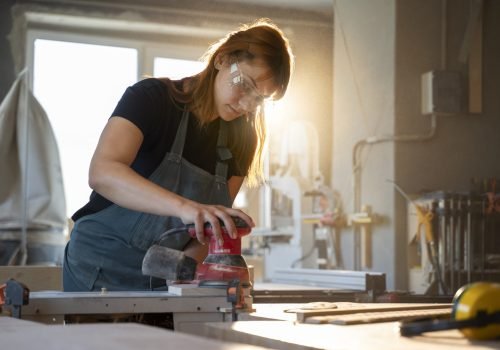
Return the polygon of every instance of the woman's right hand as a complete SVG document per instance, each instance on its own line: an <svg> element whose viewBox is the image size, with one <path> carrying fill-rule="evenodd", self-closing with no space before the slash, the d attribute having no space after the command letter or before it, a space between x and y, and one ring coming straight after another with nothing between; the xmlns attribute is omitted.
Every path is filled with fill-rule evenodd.
<svg viewBox="0 0 500 350"><path fill-rule="evenodd" d="M223 242L223 238L220 220L222 221L230 237L234 239L238 238L236 226L232 217L238 217L245 221L249 227L254 227L255 224L251 217L242 211L238 209L231 208L220 205L208 205L202 204L188 200L181 207L179 216L184 224L190 224L194 222L197 240L202 244L206 244L207 240L204 233L204 225L208 222L212 227L212 229L220 246Z"/></svg>

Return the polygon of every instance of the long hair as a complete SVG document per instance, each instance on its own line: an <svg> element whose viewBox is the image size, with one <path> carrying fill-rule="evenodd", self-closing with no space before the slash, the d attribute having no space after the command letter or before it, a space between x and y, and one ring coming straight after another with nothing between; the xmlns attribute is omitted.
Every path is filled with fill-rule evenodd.
<svg viewBox="0 0 500 350"><path fill-rule="evenodd" d="M263 18L249 24L244 24L237 30L230 33L209 47L203 56L206 66L203 71L194 76L183 79L187 87L185 91L176 88L173 82L167 79L163 79L172 92L172 96L176 101L187 104L190 111L195 111L201 125L207 124L217 112L214 97L214 82L218 71L215 66L215 60L219 57L233 57L239 60L246 60L250 63L255 59L262 59L271 70L277 89L271 98L275 100L282 98L286 91L293 71L294 59L289 42L281 30L268 19ZM266 133L263 108L258 108L256 112L246 117L241 117L229 123L229 145L234 157L238 172L247 174L247 184L251 186L261 183L263 179L263 148L265 143Z"/></svg>

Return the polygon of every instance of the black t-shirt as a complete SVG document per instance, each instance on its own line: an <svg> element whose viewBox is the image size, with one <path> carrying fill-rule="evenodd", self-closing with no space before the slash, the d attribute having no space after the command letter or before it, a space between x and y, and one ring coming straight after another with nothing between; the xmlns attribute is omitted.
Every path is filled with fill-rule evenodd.
<svg viewBox="0 0 500 350"><path fill-rule="evenodd" d="M144 177L148 178L160 164L166 153L171 150L183 113L183 105L175 105L171 99L166 85L158 79L149 78L141 81L132 86L127 88L117 105L112 115L125 118L132 122L142 131L144 138L136 158L131 165L131 168ZM214 175L217 160L216 149L219 127L219 118L202 127L194 115L190 114L183 154L184 159ZM97 212L109 206L113 203L94 191L92 191L89 202L71 217L75 221L81 217ZM233 158L229 163L228 178L234 175L241 176L246 175L236 173Z"/></svg>

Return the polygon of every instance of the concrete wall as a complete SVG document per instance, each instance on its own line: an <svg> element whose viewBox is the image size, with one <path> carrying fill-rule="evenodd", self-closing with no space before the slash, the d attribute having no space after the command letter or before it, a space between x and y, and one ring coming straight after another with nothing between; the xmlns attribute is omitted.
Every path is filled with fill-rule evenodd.
<svg viewBox="0 0 500 350"><path fill-rule="evenodd" d="M500 33L500 4L496 1L484 1L482 69L482 93L483 112L478 114L462 113L451 116L438 116L436 137L430 141L419 144L399 144L396 149L396 177L399 183L407 192L416 194L426 191L442 190L466 192L471 190L471 179L499 178L500 172L500 164L497 160L497 151L500 147L500 140L497 136L500 129L498 94L500 87L500 45L494 33ZM399 1L397 8L397 20L396 99L395 130L399 133L414 131L424 132L429 123L429 117L420 115L420 75L427 71L443 68L461 72L467 86L469 65L458 61L468 22L471 2L463 0L459 1L448 1L446 9L442 14L441 2L428 1ZM401 196L396 196L395 219L396 223L396 237L402 236L406 229L405 204ZM404 242L400 242L399 261L404 261ZM441 32L443 23L446 30L445 41L441 40ZM404 277L404 271L400 270L399 274ZM468 97L463 100L467 106ZM445 50L440 52L443 44Z"/></svg>
<svg viewBox="0 0 500 350"><path fill-rule="evenodd" d="M348 213L352 213L352 147L355 142L366 137L388 134L397 135L426 135L430 129L430 117L421 115L421 75L427 71L442 68L459 71L467 78L468 65L459 62L458 58L469 16L469 0L447 1L445 22L441 11L443 2L432 0L365 0L351 1L336 1L335 16L334 61L334 107L332 184L342 193ZM371 205L374 212L382 216L383 221L375 225L373 235L373 266L364 270L387 272L389 288L407 289L406 247L407 243L406 202L386 179L395 180L409 195L434 190L469 191L471 178L499 178L500 165L495 159L500 140L496 135L500 127L498 95L500 80L500 42L493 36L500 31L500 2L484 1L483 32L483 112L475 115L464 113L453 116L437 116L437 134L430 140L422 142L386 142L365 147L362 157L361 203ZM352 228L347 228L342 235L346 263L352 262ZM444 23L446 30L446 40L443 52L441 34Z"/></svg>
<svg viewBox="0 0 500 350"><path fill-rule="evenodd" d="M424 189L468 190L471 178L495 177L500 171L500 164L496 160L496 151L500 146L500 139L496 136L500 127L498 93L500 86L500 45L494 35L500 32L500 4L496 1L485 1L483 27L483 112L479 114L462 113L458 115L438 117L438 132L435 139L423 145L400 145L397 154L397 175L403 185L410 191L415 193ZM409 130L424 130L429 118L420 114L419 85L420 75L427 71L440 68L440 7L434 0L426 1L401 1L398 7L398 41L396 101L396 128L399 133ZM469 12L469 1L448 1L448 13L446 63L447 69L459 71L467 78L468 65L458 62L459 54L464 38ZM425 20L426 26L417 26Z"/></svg>
<svg viewBox="0 0 500 350"><path fill-rule="evenodd" d="M335 10L334 51L334 92L333 155L332 184L342 195L345 212L350 215L354 209L353 176L353 147L357 141L375 135L392 134L394 129L394 107L395 11L395 0L380 0L378 1L337 1ZM389 217L393 216L393 197L386 195L390 189L385 180L394 178L394 143L386 143L366 147L361 155L362 165L360 194L361 204L370 204L375 212L382 216ZM393 222L379 224L373 232L373 270L387 273L390 284L393 284L395 260L394 253ZM352 229L343 230L341 239L344 264L347 269L354 269L354 241Z"/></svg>

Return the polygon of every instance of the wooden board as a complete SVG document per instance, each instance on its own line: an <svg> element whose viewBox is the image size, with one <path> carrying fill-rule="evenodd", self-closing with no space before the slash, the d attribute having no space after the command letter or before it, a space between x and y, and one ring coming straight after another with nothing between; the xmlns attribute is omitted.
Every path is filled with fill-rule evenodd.
<svg viewBox="0 0 500 350"><path fill-rule="evenodd" d="M300 324L295 322L281 321L259 321L245 322L239 321L232 324L222 323L214 323L204 324L203 335L224 341L237 341L269 348L289 350L316 349L341 349L364 350L382 349L387 350L430 350L485 349L500 349L500 341L468 341L459 330L452 330L429 333L411 338L403 337L399 335L397 322L391 322L352 326Z"/></svg>
<svg viewBox="0 0 500 350"><path fill-rule="evenodd" d="M173 285L169 285L168 290L169 293L180 296L226 296L228 291L224 288L215 288L199 287L198 284L175 284Z"/></svg>
<svg viewBox="0 0 500 350"><path fill-rule="evenodd" d="M62 267L56 266L0 266L0 284L4 284L10 277L26 285L30 291L53 290L62 291Z"/></svg>
<svg viewBox="0 0 500 350"><path fill-rule="evenodd" d="M289 309L285 312L295 313L297 322L306 322L307 318L318 316L325 316L347 314L363 313L375 311L379 312L386 311L405 310L407 311L412 310L451 309L451 304L427 304L405 303L362 303L340 302L335 302L336 308L307 308L309 304L304 304L299 308Z"/></svg>
<svg viewBox="0 0 500 350"><path fill-rule="evenodd" d="M395 321L401 321L411 319L433 318L448 319L451 317L451 308L447 308L443 309L428 309L406 310L388 310L347 314L308 317L305 323L314 324L325 324L327 323L341 325L347 325L373 323Z"/></svg>
<svg viewBox="0 0 500 350"><path fill-rule="evenodd" d="M96 324L83 324L62 326L58 325L44 325L32 322L5 317L0 317L0 330L1 348L20 350L30 349L73 350L85 350L89 349L96 350L129 350L166 349L241 350L258 350L264 348L243 344L223 342L159 328L134 323Z"/></svg>

